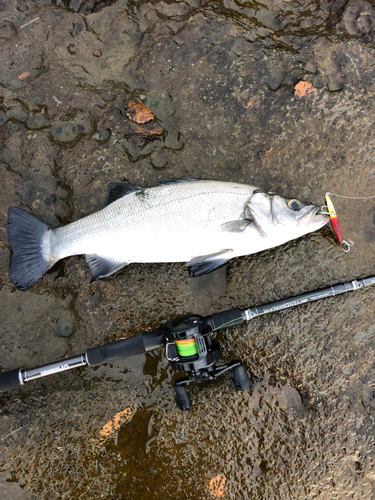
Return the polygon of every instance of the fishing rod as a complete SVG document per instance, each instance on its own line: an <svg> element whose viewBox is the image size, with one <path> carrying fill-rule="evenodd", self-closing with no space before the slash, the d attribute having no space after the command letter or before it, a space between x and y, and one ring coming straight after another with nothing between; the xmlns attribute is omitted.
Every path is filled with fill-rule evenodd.
<svg viewBox="0 0 375 500"><path fill-rule="evenodd" d="M250 386L250 380L244 364L239 359L223 365L215 366L221 357L220 345L210 338L213 333L233 327L242 325L256 317L355 290L361 289L375 284L375 276L359 279L263 305L242 310L236 308L204 317L196 314L191 314L175 318L154 330L145 332L96 347L89 348L85 353L30 369L15 369L0 373L0 391L6 391L17 388L32 380L82 366L91 367L140 354L165 346L166 356L172 367L177 370L187 372L187 376L176 380L175 385L177 407L182 410L187 410L192 404L185 387L187 383L205 380L212 380L227 371L232 370L236 389L242 391L247 390Z"/></svg>

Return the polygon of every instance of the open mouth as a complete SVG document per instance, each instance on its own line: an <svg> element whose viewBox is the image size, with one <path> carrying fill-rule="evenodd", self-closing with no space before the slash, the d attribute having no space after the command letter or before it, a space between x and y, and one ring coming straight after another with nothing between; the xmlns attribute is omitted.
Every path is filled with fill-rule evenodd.
<svg viewBox="0 0 375 500"><path fill-rule="evenodd" d="M321 213L317 213L321 210L320 209L319 207L312 206L312 208L298 218L298 221L304 223L302 224L308 225L313 222L319 226L317 227L322 227L329 221L329 217L328 216Z"/></svg>

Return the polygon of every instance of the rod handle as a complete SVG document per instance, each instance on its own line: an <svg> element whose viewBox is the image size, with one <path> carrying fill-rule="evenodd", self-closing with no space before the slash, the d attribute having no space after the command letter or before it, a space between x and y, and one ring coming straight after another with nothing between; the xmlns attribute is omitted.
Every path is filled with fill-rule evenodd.
<svg viewBox="0 0 375 500"><path fill-rule="evenodd" d="M219 313L214 314L205 318L206 321L210 326L213 332L216 331L241 325L246 322L246 316L245 312L237 308Z"/></svg>
<svg viewBox="0 0 375 500"><path fill-rule="evenodd" d="M12 370L0 373L0 392L3 392L18 388L22 386L20 375L20 369L18 368Z"/></svg>
<svg viewBox="0 0 375 500"><path fill-rule="evenodd" d="M101 364L110 362L119 359L123 359L150 351L163 345L164 331L159 328L153 331L142 333L123 339L118 340L101 346L91 348L86 351L86 358L89 366L95 366Z"/></svg>

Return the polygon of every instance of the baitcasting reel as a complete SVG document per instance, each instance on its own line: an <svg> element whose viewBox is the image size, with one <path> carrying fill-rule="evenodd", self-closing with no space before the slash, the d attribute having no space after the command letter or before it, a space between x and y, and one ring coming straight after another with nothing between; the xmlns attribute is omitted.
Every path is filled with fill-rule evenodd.
<svg viewBox="0 0 375 500"><path fill-rule="evenodd" d="M220 345L211 339L212 328L202 316L198 315L185 315L187 316L178 317L168 322L164 327L165 333L164 338L167 358L174 369L187 372L187 377L181 378L175 382L176 402L179 409L186 410L193 406L188 394L185 385L190 382L194 382L206 380L213 380L218 376L229 370L233 370L235 386L237 390L245 391L250 387L250 380L244 364L237 360L218 367L215 366L221 357Z"/></svg>

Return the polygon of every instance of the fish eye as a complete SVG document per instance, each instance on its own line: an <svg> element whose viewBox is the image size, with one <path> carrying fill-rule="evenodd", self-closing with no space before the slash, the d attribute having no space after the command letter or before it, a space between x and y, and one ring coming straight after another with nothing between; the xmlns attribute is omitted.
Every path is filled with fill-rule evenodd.
<svg viewBox="0 0 375 500"><path fill-rule="evenodd" d="M288 207L295 211L297 211L301 209L302 207L302 205L300 201L296 199L290 199L288 202Z"/></svg>

